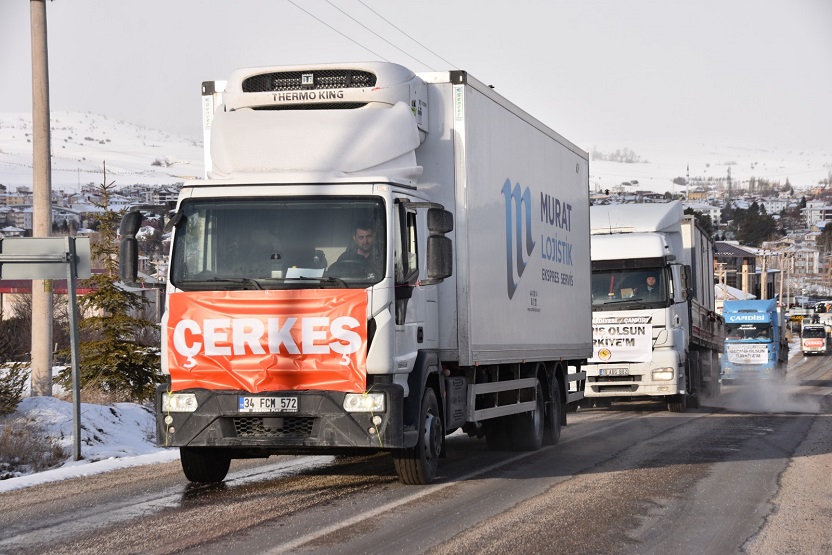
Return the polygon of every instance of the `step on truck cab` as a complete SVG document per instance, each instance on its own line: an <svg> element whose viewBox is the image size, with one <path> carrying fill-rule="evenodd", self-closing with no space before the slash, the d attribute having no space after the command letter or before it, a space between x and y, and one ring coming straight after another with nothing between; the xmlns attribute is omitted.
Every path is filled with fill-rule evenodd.
<svg viewBox="0 0 832 555"><path fill-rule="evenodd" d="M417 74L390 62L243 69L233 73L226 82L205 82L203 86L207 179L185 182L169 225L172 235L163 330L163 372L169 379L157 390L157 443L179 449L186 478L200 483L224 480L231 459L286 454L337 454L382 451L391 453L401 482L421 485L434 480L447 435L455 430L486 439L492 448L535 449L558 440L568 404L583 398L585 360L591 355L588 154L462 70ZM143 216L138 208L122 221L122 273L125 281L136 281L135 234Z"/></svg>

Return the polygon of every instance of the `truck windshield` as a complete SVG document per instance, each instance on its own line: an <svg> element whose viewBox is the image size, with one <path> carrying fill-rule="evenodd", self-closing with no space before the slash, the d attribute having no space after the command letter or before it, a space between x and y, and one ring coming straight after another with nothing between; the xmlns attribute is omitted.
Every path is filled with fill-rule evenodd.
<svg viewBox="0 0 832 555"><path fill-rule="evenodd" d="M804 327L802 331L802 338L826 338L826 329L823 327Z"/></svg>
<svg viewBox="0 0 832 555"><path fill-rule="evenodd" d="M659 268L641 268L622 270L594 270L592 274L592 298L593 310L615 310L629 307L626 305L666 306L669 298L669 287L665 269Z"/></svg>
<svg viewBox="0 0 832 555"><path fill-rule="evenodd" d="M285 289L333 287L342 288L364 288L384 279L386 266L385 247L386 228L385 211L381 200L374 197L329 197L198 199L184 200L180 207L181 218L176 228L171 259L171 283L182 290Z"/></svg>
<svg viewBox="0 0 832 555"><path fill-rule="evenodd" d="M754 324L744 323L742 324L726 324L726 336L727 340L769 340L772 336L770 323L764 323Z"/></svg>

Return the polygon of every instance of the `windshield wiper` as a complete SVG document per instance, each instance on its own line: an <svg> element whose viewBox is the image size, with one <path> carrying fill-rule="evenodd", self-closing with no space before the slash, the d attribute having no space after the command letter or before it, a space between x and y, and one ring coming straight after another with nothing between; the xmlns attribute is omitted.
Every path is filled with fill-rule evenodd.
<svg viewBox="0 0 832 555"><path fill-rule="evenodd" d="M627 299L622 299L606 301L600 304L603 306L614 304L620 304L634 302L642 301L644 299L638 298L625 298Z"/></svg>
<svg viewBox="0 0 832 555"><path fill-rule="evenodd" d="M338 277L332 276L318 276L314 277L300 276L295 276L291 277L282 278L286 281L290 280L295 281L311 281L316 280L320 283L327 283L336 284L344 288L349 288L349 287L344 280Z"/></svg>
<svg viewBox="0 0 832 555"><path fill-rule="evenodd" d="M249 278L217 278L213 278L198 280L186 280L181 283L184 285L217 284L235 284L253 286L255 289L262 290L263 288L257 280Z"/></svg>

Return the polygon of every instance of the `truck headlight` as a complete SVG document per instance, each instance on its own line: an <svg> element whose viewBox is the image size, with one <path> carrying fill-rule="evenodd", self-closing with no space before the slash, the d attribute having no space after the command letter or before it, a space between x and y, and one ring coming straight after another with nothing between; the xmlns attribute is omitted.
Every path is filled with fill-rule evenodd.
<svg viewBox="0 0 832 555"><path fill-rule="evenodd" d="M385 408L384 393L347 393L343 402L343 409L348 412L384 412Z"/></svg>
<svg viewBox="0 0 832 555"><path fill-rule="evenodd" d="M167 393L162 395L162 413L175 412L196 412L198 405L195 394Z"/></svg>
<svg viewBox="0 0 832 555"><path fill-rule="evenodd" d="M668 381L673 379L675 374L675 369L671 367L664 368L658 368L652 370L652 381Z"/></svg>

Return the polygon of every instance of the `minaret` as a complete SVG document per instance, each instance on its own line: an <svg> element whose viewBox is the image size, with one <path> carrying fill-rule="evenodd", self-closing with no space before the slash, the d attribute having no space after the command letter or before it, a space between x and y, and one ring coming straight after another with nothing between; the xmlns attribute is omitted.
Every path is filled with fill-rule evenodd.
<svg viewBox="0 0 832 555"><path fill-rule="evenodd" d="M686 199L689 203L690 202L689 191L689 182L690 184L689 175L689 163L686 168Z"/></svg>
<svg viewBox="0 0 832 555"><path fill-rule="evenodd" d="M727 173L728 196L728 200L730 203L732 196L732 187L731 172L731 168L729 165Z"/></svg>

